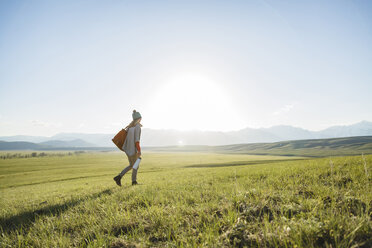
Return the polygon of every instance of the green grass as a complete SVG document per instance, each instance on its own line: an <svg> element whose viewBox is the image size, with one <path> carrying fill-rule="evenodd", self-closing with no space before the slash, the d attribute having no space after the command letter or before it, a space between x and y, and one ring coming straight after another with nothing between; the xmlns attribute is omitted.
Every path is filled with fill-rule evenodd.
<svg viewBox="0 0 372 248"><path fill-rule="evenodd" d="M372 243L372 186L372 155L365 156L365 161L361 156L313 159L297 157L285 157L203 153L144 153L138 176L139 186L130 186L130 173L123 178L121 187L116 186L112 178L128 164L124 153L101 153L97 152L64 156L51 156L28 158L16 158L0 160L0 223L1 227L0 247L222 247L370 247Z"/></svg>

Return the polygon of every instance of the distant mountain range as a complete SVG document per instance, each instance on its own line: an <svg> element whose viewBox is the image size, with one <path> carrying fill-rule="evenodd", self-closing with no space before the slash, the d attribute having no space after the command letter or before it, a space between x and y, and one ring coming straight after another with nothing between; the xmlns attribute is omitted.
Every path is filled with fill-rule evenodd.
<svg viewBox="0 0 372 248"><path fill-rule="evenodd" d="M141 145L147 147L194 145L208 145L213 146L237 144L262 143L295 140L319 139L345 137L362 136L372 136L372 122L363 121L352 125L344 126L335 126L319 131L311 131L296 127L283 125L266 128L247 128L237 131L224 132L204 131L196 131L160 130L142 128ZM0 141L5 141L30 142L42 147L105 147L109 148L114 146L111 140L115 134L96 134L74 133L60 133L51 137L18 135L16 136L6 136L0 137Z"/></svg>
<svg viewBox="0 0 372 248"><path fill-rule="evenodd" d="M270 143L259 143L241 144L218 146L197 145L179 146L145 147L142 149L147 152L207 152L229 154L236 154L269 155L289 156L310 157L317 157L338 156L372 154L372 136L357 136L355 137L325 139L298 140L292 141L285 141ZM0 141L0 150L30 150L35 151L58 150L69 150L110 151L118 151L118 149L113 147L56 147L49 145L44 145L27 142L22 142L16 141L10 142ZM210 166L216 166L215 164Z"/></svg>
<svg viewBox="0 0 372 248"><path fill-rule="evenodd" d="M85 141L81 139L75 139L73 140L68 141L58 140L51 140L38 143L39 144L43 146L60 147L93 147L97 146L93 144Z"/></svg>

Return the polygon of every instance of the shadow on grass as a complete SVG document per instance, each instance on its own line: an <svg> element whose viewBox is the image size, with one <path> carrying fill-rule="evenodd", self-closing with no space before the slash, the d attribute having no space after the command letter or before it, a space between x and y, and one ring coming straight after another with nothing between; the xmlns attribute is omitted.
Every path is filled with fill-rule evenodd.
<svg viewBox="0 0 372 248"><path fill-rule="evenodd" d="M84 179L96 177L99 177L111 175L113 174L111 173L107 174L93 175L88 176L84 176L68 178L58 179L54 180L50 180L38 182L22 184L8 186L6 187L0 187L0 189L11 188L26 186L36 185L50 183L66 181L74 180L79 179Z"/></svg>
<svg viewBox="0 0 372 248"><path fill-rule="evenodd" d="M8 233L15 230L22 229L23 231L27 230L38 217L47 216L51 216L62 213L75 206L85 201L98 198L104 195L112 195L112 189L107 189L102 191L83 198L70 200L60 204L51 205L43 207L34 211L29 211L23 212L13 216L6 218L0 218L0 228L3 233Z"/></svg>
<svg viewBox="0 0 372 248"><path fill-rule="evenodd" d="M187 168L203 168L222 167L238 166L247 165L252 165L263 164L276 163L293 161L305 160L303 159L284 159L282 160L259 160L241 161L237 161L222 163L214 163L198 164L188 165L184 167Z"/></svg>

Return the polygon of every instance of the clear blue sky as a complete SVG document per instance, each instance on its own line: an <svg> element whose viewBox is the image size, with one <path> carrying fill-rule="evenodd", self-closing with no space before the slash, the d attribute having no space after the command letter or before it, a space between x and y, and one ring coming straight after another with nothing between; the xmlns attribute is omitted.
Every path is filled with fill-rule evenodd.
<svg viewBox="0 0 372 248"><path fill-rule="evenodd" d="M144 128L162 128L216 130L235 130L246 127L268 127L274 125L285 124L316 130L337 124L349 124L365 120L372 121L372 1L136 1L4 1L0 2L0 135L26 134L31 135L51 135L61 132L113 133L130 120L132 109L142 112Z"/></svg>

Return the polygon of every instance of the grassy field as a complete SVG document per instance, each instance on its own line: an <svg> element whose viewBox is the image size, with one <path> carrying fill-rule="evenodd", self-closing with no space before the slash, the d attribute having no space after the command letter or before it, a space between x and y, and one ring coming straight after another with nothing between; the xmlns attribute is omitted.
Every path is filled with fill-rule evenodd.
<svg viewBox="0 0 372 248"><path fill-rule="evenodd" d="M0 223L1 227L0 247L218 247L372 247L372 155L363 156L312 159L296 157L201 153L145 153L139 170L137 186L130 186L130 174L124 176L121 187L116 186L112 178L128 164L124 153L98 153L58 154L53 153L38 157L0 159Z"/></svg>

